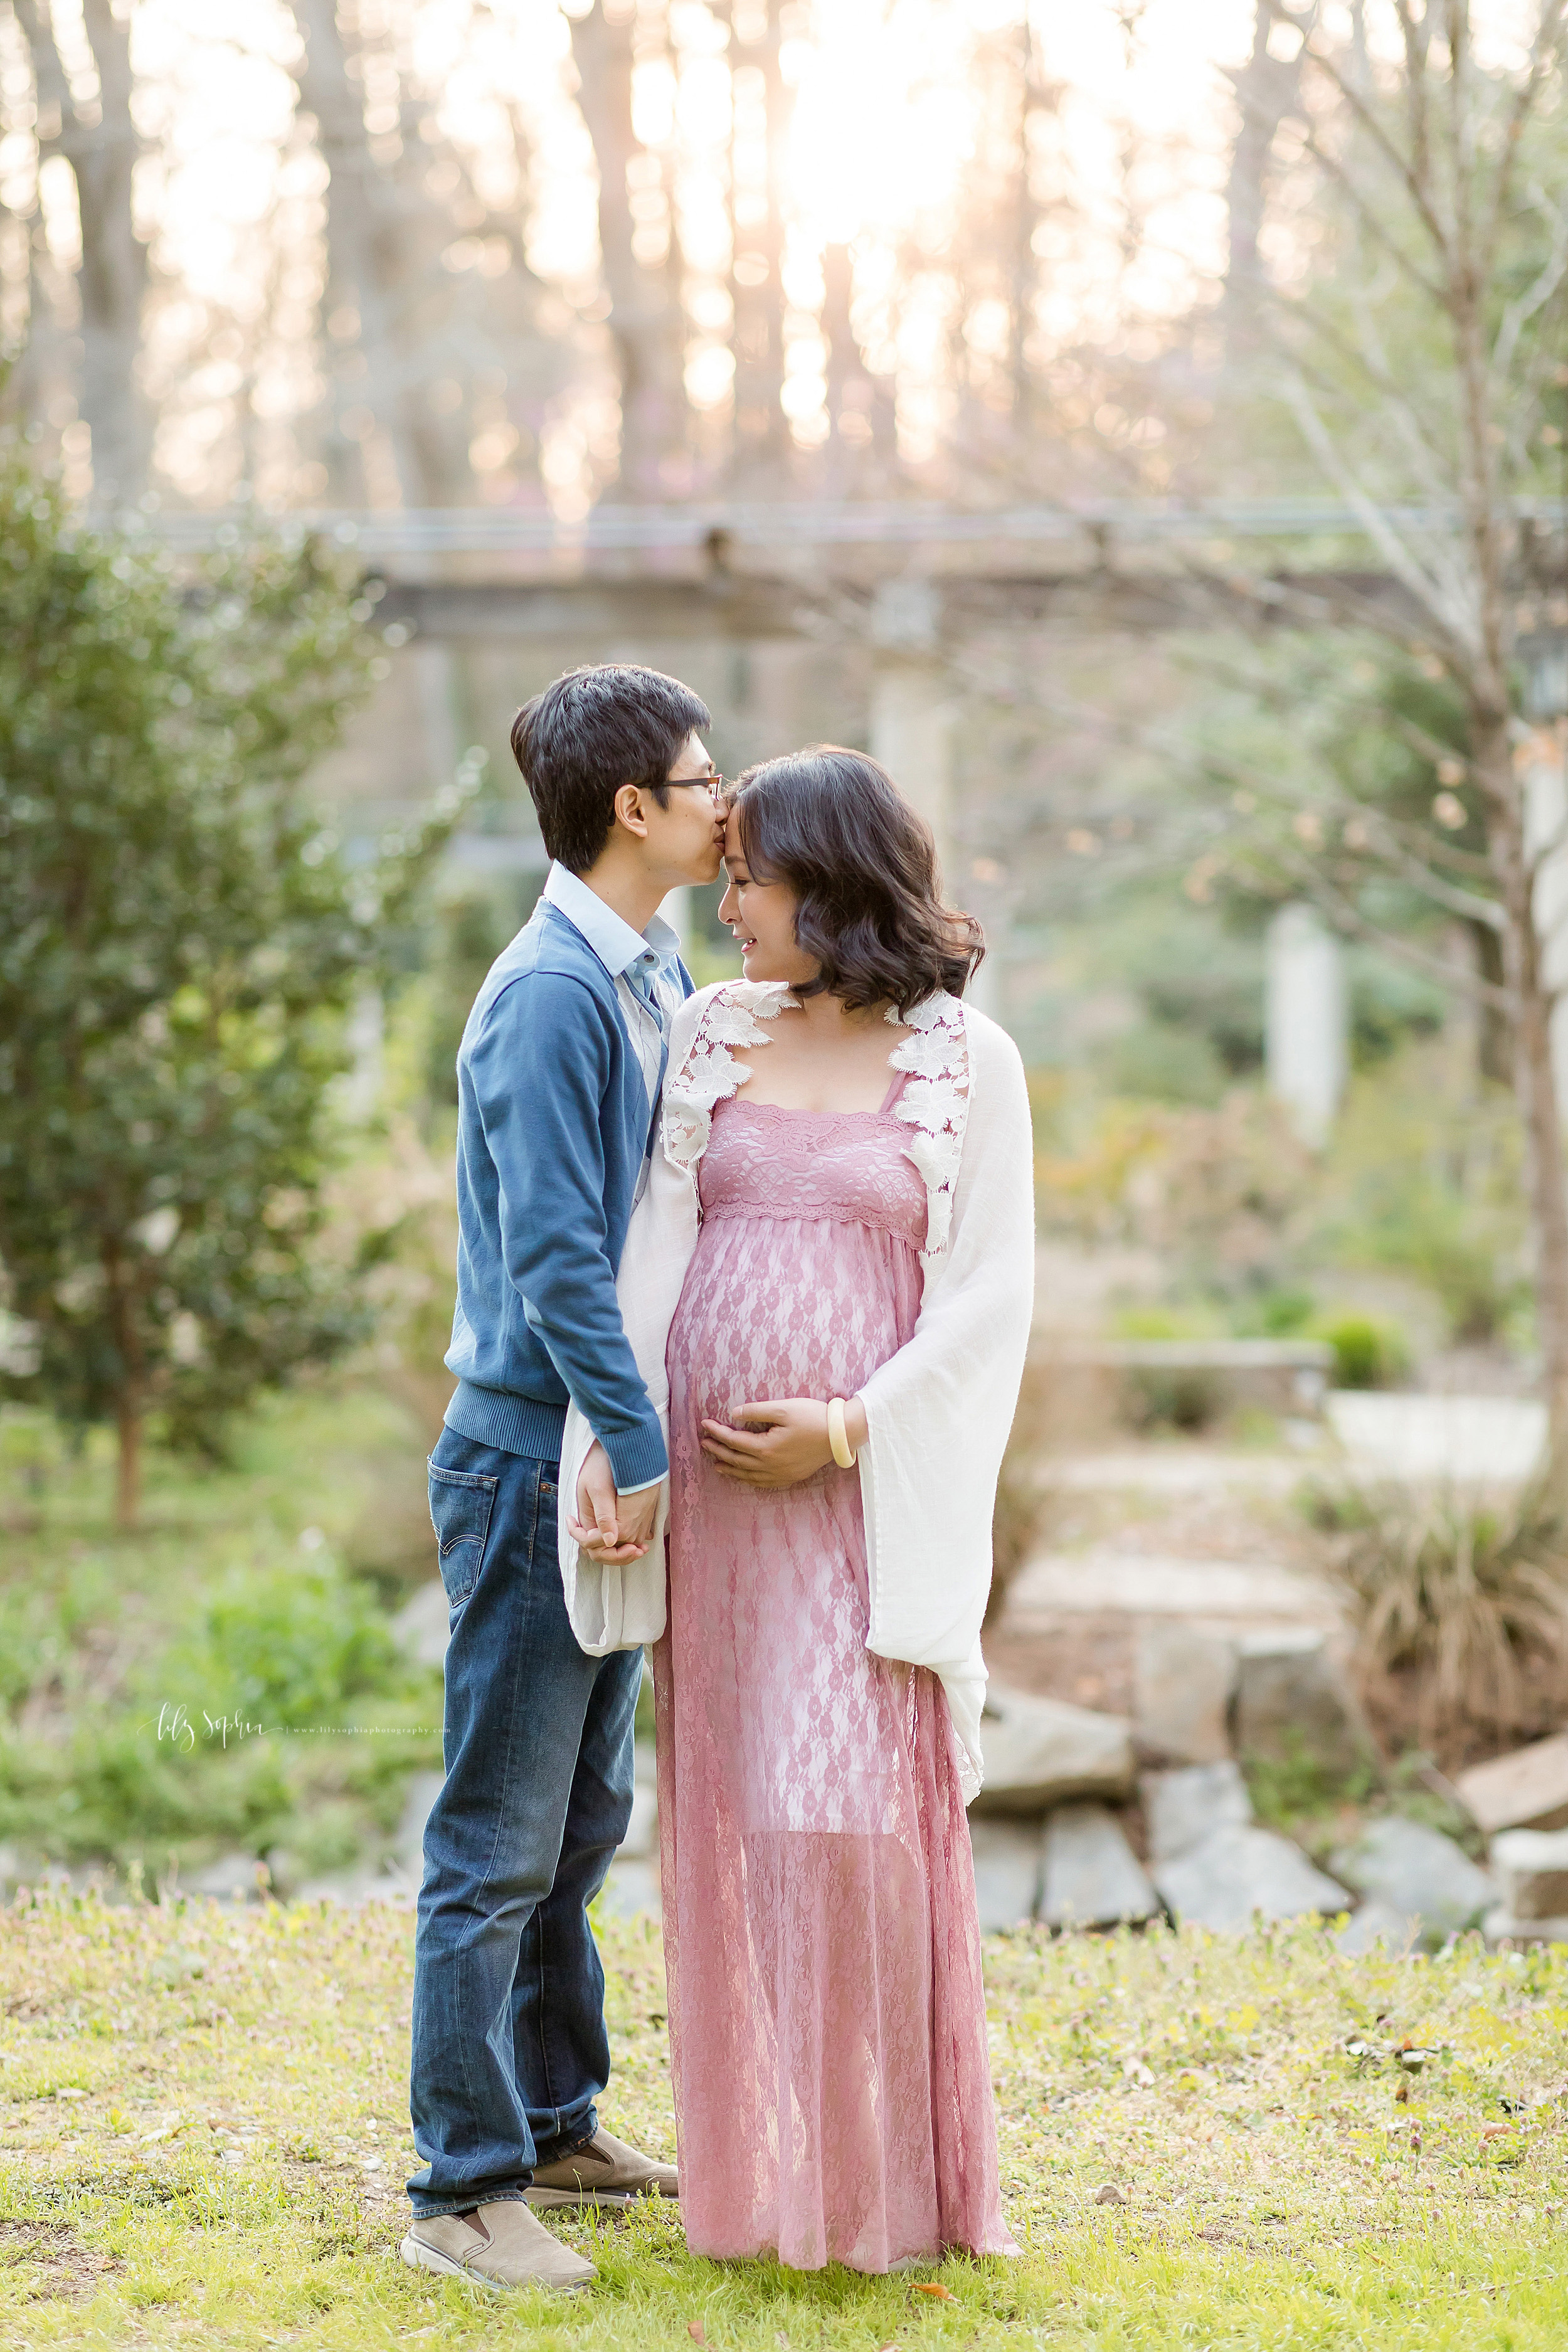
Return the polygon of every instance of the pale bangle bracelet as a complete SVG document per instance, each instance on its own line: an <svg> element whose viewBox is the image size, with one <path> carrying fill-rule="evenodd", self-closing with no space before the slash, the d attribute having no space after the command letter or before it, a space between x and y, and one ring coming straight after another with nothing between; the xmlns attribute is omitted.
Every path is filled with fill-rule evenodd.
<svg viewBox="0 0 1568 2352"><path fill-rule="evenodd" d="M846 1407L844 1399L833 1398L828 1401L826 1408L828 1437L834 1460L837 1466L846 1470L856 1466L858 1455L849 1444L846 1424Z"/></svg>

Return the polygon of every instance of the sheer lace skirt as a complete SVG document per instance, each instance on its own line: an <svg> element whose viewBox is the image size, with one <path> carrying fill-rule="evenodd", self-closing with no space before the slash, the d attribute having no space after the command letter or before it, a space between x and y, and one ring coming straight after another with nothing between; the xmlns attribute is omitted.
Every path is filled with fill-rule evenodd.
<svg viewBox="0 0 1568 2352"><path fill-rule="evenodd" d="M822 1196L824 1151L814 1154L812 1215L742 1214L749 1174L721 1150L727 1127L750 1148L762 1126L721 1107L712 1144L719 1160L705 1223L670 1341L672 1491L669 1621L653 1664L658 1722L660 1832L674 2077L687 2236L694 2250L721 2257L772 2251L801 2269L836 2260L869 2272L950 2247L1004 2252L1013 2245L1001 2215L973 1870L952 1727L941 1685L931 1674L868 1655L866 1547L858 1475L831 1469L783 1493L758 1491L721 1478L699 1450L700 1422L769 1395L850 1393L912 1328L920 1300L919 1235L889 1209L889 1167L903 1142L891 1118L862 1119L842 1187L852 1208L857 1180L879 1188L874 1223L856 1224ZM780 1210L794 1205L775 1159L766 1197Z"/></svg>

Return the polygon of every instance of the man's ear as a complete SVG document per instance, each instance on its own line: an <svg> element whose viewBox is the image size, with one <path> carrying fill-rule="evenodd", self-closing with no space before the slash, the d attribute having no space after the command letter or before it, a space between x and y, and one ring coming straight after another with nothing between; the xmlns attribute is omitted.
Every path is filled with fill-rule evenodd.
<svg viewBox="0 0 1568 2352"><path fill-rule="evenodd" d="M639 839L646 839L648 832L644 788L635 784L626 784L617 789L613 804L615 819Z"/></svg>

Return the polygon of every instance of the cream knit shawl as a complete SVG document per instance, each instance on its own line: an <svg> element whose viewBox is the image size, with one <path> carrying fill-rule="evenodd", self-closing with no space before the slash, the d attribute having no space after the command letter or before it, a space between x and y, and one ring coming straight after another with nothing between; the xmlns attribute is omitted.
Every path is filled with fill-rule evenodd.
<svg viewBox="0 0 1568 2352"><path fill-rule="evenodd" d="M961 1745L966 1801L981 1786L980 1723L986 1678L978 1639L992 1574L991 1528L997 1475L1013 1418L1032 1317L1034 1223L1032 1134L1025 1076L1016 1045L996 1023L941 993L915 1009L889 1065L910 1073L896 1109L911 1129L907 1153L927 1183L929 1209L921 1308L911 1339L861 1387L870 1435L858 1458L868 1559L870 1652L933 1670L942 1681ZM626 1335L668 1437L666 1342L699 1231L697 1166L708 1141L712 1108L749 1076L730 1049L768 1043L767 1023L788 1002L783 985L726 982L693 995L674 1020L660 1126L647 1185L628 1230L617 1286ZM574 1402L569 1410L561 1458L559 1548L567 1611L580 1647L595 1656L658 1641L666 1627L665 1484L653 1544L642 1561L608 1568L581 1554L566 1526L593 1433Z"/></svg>

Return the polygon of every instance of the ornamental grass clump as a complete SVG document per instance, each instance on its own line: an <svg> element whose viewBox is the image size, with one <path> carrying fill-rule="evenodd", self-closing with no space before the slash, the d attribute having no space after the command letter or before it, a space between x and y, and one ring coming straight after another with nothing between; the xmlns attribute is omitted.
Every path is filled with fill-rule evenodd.
<svg viewBox="0 0 1568 2352"><path fill-rule="evenodd" d="M1331 1538L1327 1566L1345 1597L1363 1667L1405 1683L1413 1699L1417 1728L1429 1740L1464 1727L1502 1734L1520 1728L1525 1717L1527 1669L1537 1690L1543 1671L1560 1698L1559 1682L1568 1683L1568 1517L1559 1481L1544 1475L1521 1486L1347 1486L1313 1494L1309 1515Z"/></svg>

